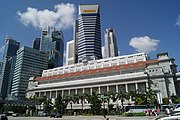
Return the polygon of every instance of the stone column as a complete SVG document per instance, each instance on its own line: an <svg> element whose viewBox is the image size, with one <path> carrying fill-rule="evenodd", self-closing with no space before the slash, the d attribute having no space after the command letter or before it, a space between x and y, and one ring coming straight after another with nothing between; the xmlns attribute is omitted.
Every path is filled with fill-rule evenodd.
<svg viewBox="0 0 180 120"><path fill-rule="evenodd" d="M117 84L116 87L116 93L119 93L118 86Z"/></svg>
<svg viewBox="0 0 180 120"><path fill-rule="evenodd" d="M56 96L55 96L57 99L58 95L58 91L56 89Z"/></svg>
<svg viewBox="0 0 180 120"><path fill-rule="evenodd" d="M92 94L92 86L90 89L90 94Z"/></svg>
<svg viewBox="0 0 180 120"><path fill-rule="evenodd" d="M75 94L77 94L77 89L75 89Z"/></svg>
<svg viewBox="0 0 180 120"><path fill-rule="evenodd" d="M62 98L64 95L64 90L62 90Z"/></svg>
<svg viewBox="0 0 180 120"><path fill-rule="evenodd" d="M109 86L107 86L107 92L109 92Z"/></svg>
<svg viewBox="0 0 180 120"><path fill-rule="evenodd" d="M138 90L138 83L135 83L135 89Z"/></svg>
<svg viewBox="0 0 180 120"><path fill-rule="evenodd" d="M68 93L70 97L70 88L68 91L69 93Z"/></svg>
<svg viewBox="0 0 180 120"><path fill-rule="evenodd" d="M128 84L125 84L126 92L128 92Z"/></svg>

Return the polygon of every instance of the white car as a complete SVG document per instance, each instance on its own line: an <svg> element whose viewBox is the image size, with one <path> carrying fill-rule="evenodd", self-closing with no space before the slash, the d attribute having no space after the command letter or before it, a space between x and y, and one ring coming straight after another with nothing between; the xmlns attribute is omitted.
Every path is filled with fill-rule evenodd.
<svg viewBox="0 0 180 120"><path fill-rule="evenodd" d="M169 116L159 117L154 120L180 120L180 115L175 116L177 115L173 116Z"/></svg>
<svg viewBox="0 0 180 120"><path fill-rule="evenodd" d="M165 116L161 116L155 119L156 120L180 120L180 112L175 112L171 113Z"/></svg>
<svg viewBox="0 0 180 120"><path fill-rule="evenodd" d="M174 111L180 111L180 104L177 104L175 107Z"/></svg>

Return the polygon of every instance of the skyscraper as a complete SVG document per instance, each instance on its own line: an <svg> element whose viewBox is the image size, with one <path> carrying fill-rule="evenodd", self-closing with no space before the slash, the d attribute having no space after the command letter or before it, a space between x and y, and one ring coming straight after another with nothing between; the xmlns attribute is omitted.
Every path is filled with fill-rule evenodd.
<svg viewBox="0 0 180 120"><path fill-rule="evenodd" d="M11 79L10 77L12 73L10 72L14 72L11 68L13 67L12 64L13 66L11 58L14 59L11 57L16 56L16 53L19 48L20 44L20 43L13 39L14 38L7 37L5 43L5 47L3 56L2 61L1 71L0 80L0 90L1 96L4 100L5 97L7 97L8 88L11 86L10 83Z"/></svg>
<svg viewBox="0 0 180 120"><path fill-rule="evenodd" d="M48 64L48 68L50 69L56 67L62 66L63 64L63 58L64 48L64 44L63 40L64 40L62 31L48 29L47 34L44 32L42 39L43 43L41 43L41 48L42 46L41 50L47 52L48 54L48 60L49 60Z"/></svg>
<svg viewBox="0 0 180 120"><path fill-rule="evenodd" d="M41 76L43 70L47 69L48 63L47 54L45 52L41 51L28 47L24 46L17 51L17 55L16 59L15 68L12 85L11 93L12 97L19 98L19 99L24 98L26 94L26 90L28 86L28 81L30 77L37 76Z"/></svg>
<svg viewBox="0 0 180 120"><path fill-rule="evenodd" d="M75 44L74 46L75 42L76 41L72 40L67 42L66 51L66 65L70 65L75 64L75 50L74 52L75 48L74 50Z"/></svg>
<svg viewBox="0 0 180 120"><path fill-rule="evenodd" d="M46 36L48 34L49 28L48 26L48 30L42 30L41 33L40 48L40 50L43 50L44 46L44 36Z"/></svg>
<svg viewBox="0 0 180 120"><path fill-rule="evenodd" d="M74 57L75 61L73 62L78 63L78 20L76 20L78 19L74 20L73 33L74 47L75 57L74 55L75 59Z"/></svg>
<svg viewBox="0 0 180 120"><path fill-rule="evenodd" d="M79 10L78 27L78 62L83 62L88 61L94 59L100 59L102 58L101 47L101 37L100 22L100 18L99 5L79 5Z"/></svg>
<svg viewBox="0 0 180 120"><path fill-rule="evenodd" d="M73 33L73 40L67 42L66 47L66 65L70 65L73 64L78 63L78 20L74 20Z"/></svg>
<svg viewBox="0 0 180 120"><path fill-rule="evenodd" d="M40 50L40 43L41 39L39 38L35 38L35 40L33 40L32 48L39 50Z"/></svg>
<svg viewBox="0 0 180 120"><path fill-rule="evenodd" d="M110 29L106 29L105 33L105 37L103 38L105 38L104 53L104 58L106 58L118 56L118 50L116 38L114 31L111 27Z"/></svg>

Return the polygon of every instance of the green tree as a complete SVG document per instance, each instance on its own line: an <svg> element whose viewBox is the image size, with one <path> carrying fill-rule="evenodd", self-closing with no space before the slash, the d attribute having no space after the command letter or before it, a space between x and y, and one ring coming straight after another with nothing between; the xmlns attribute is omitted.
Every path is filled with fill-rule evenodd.
<svg viewBox="0 0 180 120"><path fill-rule="evenodd" d="M58 95L58 96L55 101L55 107L58 112L62 115L63 115L65 111L68 104L72 98L68 96L64 96L62 99L61 95Z"/></svg>
<svg viewBox="0 0 180 120"><path fill-rule="evenodd" d="M91 96L90 94L88 100L90 101L88 101L91 105L90 104L91 109L90 109L92 114L97 115L99 115L101 110L101 101L98 96L98 95L93 92Z"/></svg>
<svg viewBox="0 0 180 120"><path fill-rule="evenodd" d="M180 98L176 97L178 96L172 95L171 97L172 103L178 104L179 102L180 104Z"/></svg>
<svg viewBox="0 0 180 120"><path fill-rule="evenodd" d="M124 108L124 103L125 99L128 100L130 99L130 95L126 92L119 91L121 92L117 93L117 99L121 101L122 108Z"/></svg>
<svg viewBox="0 0 180 120"><path fill-rule="evenodd" d="M46 110L46 112L50 113L51 110L53 110L53 104L49 98L48 100L46 100L43 104L43 108L45 112Z"/></svg>
<svg viewBox="0 0 180 120"><path fill-rule="evenodd" d="M164 98L163 99L163 104L168 105L169 103L169 99L170 98L166 97Z"/></svg>
<svg viewBox="0 0 180 120"><path fill-rule="evenodd" d="M157 105L157 101L156 96L157 91L155 90L149 89L145 91L146 100L146 104L151 105L149 104L153 105Z"/></svg>

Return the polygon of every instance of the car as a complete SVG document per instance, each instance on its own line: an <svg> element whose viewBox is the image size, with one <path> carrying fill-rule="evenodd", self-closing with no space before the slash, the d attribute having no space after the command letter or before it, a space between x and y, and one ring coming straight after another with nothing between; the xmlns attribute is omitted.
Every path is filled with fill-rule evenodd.
<svg viewBox="0 0 180 120"><path fill-rule="evenodd" d="M0 120L8 120L7 116L4 114L0 114Z"/></svg>
<svg viewBox="0 0 180 120"><path fill-rule="evenodd" d="M39 111L38 114L39 117L47 117L48 115L48 113L43 111Z"/></svg>
<svg viewBox="0 0 180 120"><path fill-rule="evenodd" d="M176 104L174 111L180 111L180 104Z"/></svg>
<svg viewBox="0 0 180 120"><path fill-rule="evenodd" d="M62 115L58 113L54 112L50 114L50 117L58 118L62 118Z"/></svg>
<svg viewBox="0 0 180 120"><path fill-rule="evenodd" d="M175 115L171 116L161 116L155 119L156 120L180 120L180 115Z"/></svg>
<svg viewBox="0 0 180 120"><path fill-rule="evenodd" d="M172 120L177 119L175 120L180 120L180 111L175 111L167 115L163 116L161 116L155 119L156 120Z"/></svg>
<svg viewBox="0 0 180 120"><path fill-rule="evenodd" d="M13 113L12 116L14 117L18 117L20 115L17 113Z"/></svg>

